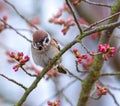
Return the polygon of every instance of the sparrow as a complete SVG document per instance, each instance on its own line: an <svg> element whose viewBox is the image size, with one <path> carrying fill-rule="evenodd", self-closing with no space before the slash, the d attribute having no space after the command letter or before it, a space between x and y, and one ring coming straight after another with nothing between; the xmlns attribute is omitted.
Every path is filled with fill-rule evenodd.
<svg viewBox="0 0 120 106"><path fill-rule="evenodd" d="M57 42L54 38L52 38L50 34L45 31L41 30L38 30L34 32L33 35L33 40L31 46L31 51L33 59L33 60L35 63L36 64L42 66L44 69L48 64L49 66L50 62L54 57L55 56L60 52L60 48ZM55 64L53 67L53 69L57 70L58 72L66 74L67 72L65 67L63 67L61 63L62 59L61 57Z"/></svg>

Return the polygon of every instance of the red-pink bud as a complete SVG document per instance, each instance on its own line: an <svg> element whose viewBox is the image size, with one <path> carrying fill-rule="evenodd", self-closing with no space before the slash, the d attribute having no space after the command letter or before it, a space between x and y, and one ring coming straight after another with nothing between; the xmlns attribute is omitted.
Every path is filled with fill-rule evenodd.
<svg viewBox="0 0 120 106"><path fill-rule="evenodd" d="M18 51L17 56L23 56L25 54L23 52L19 52Z"/></svg>
<svg viewBox="0 0 120 106"><path fill-rule="evenodd" d="M97 92L98 97L99 96L106 95L108 92L108 90L105 86L101 87L100 85L96 84Z"/></svg>
<svg viewBox="0 0 120 106"><path fill-rule="evenodd" d="M17 66L19 65L14 65L16 66L13 66L14 71L17 72L19 67Z"/></svg>
<svg viewBox="0 0 120 106"><path fill-rule="evenodd" d="M14 58L15 57L15 53L14 52L10 52L9 55L10 57Z"/></svg>
<svg viewBox="0 0 120 106"><path fill-rule="evenodd" d="M88 55L84 54L83 57L85 59L89 58L88 57Z"/></svg>
<svg viewBox="0 0 120 106"><path fill-rule="evenodd" d="M58 103L60 103L60 99L59 98L55 101Z"/></svg>
<svg viewBox="0 0 120 106"><path fill-rule="evenodd" d="M78 52L78 50L79 49L75 48L73 50L74 53Z"/></svg>
<svg viewBox="0 0 120 106"><path fill-rule="evenodd" d="M29 56L25 56L24 58L26 61L26 62L30 60L30 57Z"/></svg>
<svg viewBox="0 0 120 106"><path fill-rule="evenodd" d="M50 106L53 104L51 103L53 102L49 101L46 103Z"/></svg>
<svg viewBox="0 0 120 106"><path fill-rule="evenodd" d="M77 58L76 61L77 62L80 64L82 64L82 58Z"/></svg>
<svg viewBox="0 0 120 106"><path fill-rule="evenodd" d="M98 47L98 51L104 53L106 53L107 49L105 46L100 44Z"/></svg>
<svg viewBox="0 0 120 106"><path fill-rule="evenodd" d="M8 17L7 15L4 15L3 18L4 21L7 21Z"/></svg>
<svg viewBox="0 0 120 106"><path fill-rule="evenodd" d="M25 59L21 59L19 62L21 63L19 64L25 64L26 62L26 60Z"/></svg>
<svg viewBox="0 0 120 106"><path fill-rule="evenodd" d="M110 50L112 53L116 53L117 49L115 47L111 47Z"/></svg>
<svg viewBox="0 0 120 106"><path fill-rule="evenodd" d="M108 59L108 58L106 54L103 54L103 58L106 62Z"/></svg>

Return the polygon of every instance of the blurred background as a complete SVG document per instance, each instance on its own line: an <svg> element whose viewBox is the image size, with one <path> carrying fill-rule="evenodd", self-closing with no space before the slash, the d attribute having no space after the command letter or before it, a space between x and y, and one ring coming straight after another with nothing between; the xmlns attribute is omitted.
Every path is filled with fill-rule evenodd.
<svg viewBox="0 0 120 106"><path fill-rule="evenodd" d="M70 28L65 36L61 31L63 26L54 24L49 22L49 19L53 17L59 10L59 9L63 7L65 2L64 0L23 0L25 1L17 0L10 0L9 2L13 4L20 13L24 16L31 22L35 24L39 29L43 29L47 31L59 42L61 49L67 44L73 40L79 33L77 26L70 27ZM47 106L47 100L53 101L60 97L61 101L61 106L76 106L81 88L81 82L75 78L70 75L59 75L61 76L51 78L47 80L46 79L47 76L41 80L36 89L34 89L27 99L23 106ZM9 56L5 52L11 51L16 52L21 51L19 52L24 52L25 55L29 55L31 61L27 65L33 65L40 69L42 67L37 67L32 60L30 48L31 44L11 29L8 28L0 32L0 73L5 75L9 78L11 78L24 85L28 88L36 78L31 77L27 75L20 69L16 72L11 68L17 63L12 63L8 62ZM15 28L19 32L28 38L28 39L32 40L32 33L36 30L29 25L17 14L13 8L2 0L0 0L0 18L2 19L3 16L7 15L8 17L7 23ZM18 86L11 82L0 76L0 106L12 106L20 99L24 92L24 90ZM107 17L110 13L110 9L105 7L96 6L92 5L82 2L79 7L73 8L78 12L75 12L78 18L84 18L88 23L92 23L103 18ZM85 79L86 74L79 73L76 71L75 62L75 57L71 51L74 48L78 48L81 53L86 53L83 47L79 44L75 45L68 51L62 56L63 58L62 64L71 72L77 76ZM108 94L97 100L89 100L89 106L116 106L113 99ZM105 62L104 66L102 70L105 72L112 72L120 69L119 60L120 62L119 56L119 52L115 58L109 61ZM83 40L84 45L91 50L97 50L98 38L93 39L91 36ZM119 78L113 77L105 77L100 79L104 84L119 87ZM105 3L111 5L118 0L90 0L96 2ZM117 99L120 105L120 92L115 90L111 90ZM119 39L114 38L111 42L115 47L119 48ZM65 19L72 16L66 12L61 17ZM120 33L119 29L116 29L113 34L119 37ZM34 71L28 70L31 73L35 73ZM80 70L82 70L82 66L79 66Z"/></svg>

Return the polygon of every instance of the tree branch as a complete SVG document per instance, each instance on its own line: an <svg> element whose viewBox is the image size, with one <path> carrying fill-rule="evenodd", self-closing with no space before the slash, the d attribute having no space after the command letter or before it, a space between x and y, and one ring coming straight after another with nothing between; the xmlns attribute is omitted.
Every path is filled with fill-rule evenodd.
<svg viewBox="0 0 120 106"><path fill-rule="evenodd" d="M37 30L39 30L39 28L38 28L30 22L18 11L14 5L6 0L3 0L4 2L11 6L20 17L33 27Z"/></svg>
<svg viewBox="0 0 120 106"><path fill-rule="evenodd" d="M114 95L113 93L112 95L112 93L109 89L108 92L113 99L116 105L119 106L120 106L120 105L117 101Z"/></svg>
<svg viewBox="0 0 120 106"><path fill-rule="evenodd" d="M100 31L108 29L112 27L112 28L115 27L119 26L120 24L120 22L116 22L108 25L105 25L101 27L101 26L97 28L96 28L93 30L88 31L83 34L85 36L81 36L81 35L73 41L67 45L65 45L67 46L63 48L58 55L54 57L50 64L38 75L36 79L32 84L26 91L23 96L20 100L15 106L21 106L26 99L30 92L36 87L38 83L42 78L48 71L50 69L51 69L54 64L65 52L75 44L79 42L85 37L92 33L97 32L95 31ZM102 63L98 61L102 60L102 57L98 56L96 59L96 62L94 63L100 64L98 63ZM94 72L90 74L93 78L95 77L99 77L93 74L96 74L96 72ZM97 70L96 68L97 71L100 67L97 66L99 65L93 64L96 65ZM92 74L94 75L91 75ZM91 80L91 77L90 78Z"/></svg>
<svg viewBox="0 0 120 106"><path fill-rule="evenodd" d="M89 70L90 73L89 74L85 80L83 80L82 84L82 88L79 98L77 106L87 106L88 99L89 99L92 88L93 87L95 82L99 79L102 66L103 66L104 61L102 57L102 55L98 55L94 57L93 63ZM119 17L117 15L114 20L114 18L113 18L109 20L108 25L105 25L104 28L103 27L103 26L92 29L94 30L84 32L83 36L88 36L88 35L93 33L97 31L98 32L103 29L106 28L107 30L106 30L105 34L101 35L99 42L99 43L103 44L105 43L109 43L110 35L113 31L115 27L113 27L115 25L116 27L120 25L120 22L115 22L117 21ZM112 8L111 11L111 15L112 15L120 11L120 1L117 1L116 4L111 7ZM79 40L82 38L78 37ZM110 27L112 28L110 28L107 29L108 28L106 27Z"/></svg>
<svg viewBox="0 0 120 106"><path fill-rule="evenodd" d="M111 23L107 25L103 25L93 29L89 31L84 32L81 36L81 33L75 40L68 44L59 52L57 56L55 56L48 66L44 68L44 69L37 77L31 85L26 91L19 101L14 105L17 106L21 106L23 104L27 97L32 91L33 90L37 87L37 85L39 82L48 71L49 70L50 70L57 60L69 49L74 45L79 42L85 37L88 36L93 33L96 32L112 28L113 29L118 26L120 25L120 22L116 22L112 21L115 23L109 22ZM91 68L90 67L90 72L88 76L85 80L85 81L82 82L82 90L80 98L78 104L78 106L85 106L88 100L90 92L95 81L98 80L99 76L100 78L100 71L102 67L103 61L102 57L101 55L97 55L94 59L94 62Z"/></svg>
<svg viewBox="0 0 120 106"><path fill-rule="evenodd" d="M32 77L37 77L37 75L29 73L22 67L20 68L28 75Z"/></svg>
<svg viewBox="0 0 120 106"><path fill-rule="evenodd" d="M81 27L78 22L77 18L70 4L69 5L69 0L66 0L66 4L67 4L71 11L75 21L79 30L80 34L84 33L83 32Z"/></svg>
<svg viewBox="0 0 120 106"><path fill-rule="evenodd" d="M0 76L4 77L6 79L11 82L12 82L17 85L24 89L26 92L27 88L22 84L21 84L14 80L9 78L2 74L0 74Z"/></svg>
<svg viewBox="0 0 120 106"><path fill-rule="evenodd" d="M11 29L15 31L16 33L29 42L31 43L33 42L26 37L20 33L13 27L0 18L0 21L4 23L6 25Z"/></svg>
<svg viewBox="0 0 120 106"><path fill-rule="evenodd" d="M68 74L69 74L75 78L81 81L84 81L82 79L75 75L71 72L68 70L67 69Z"/></svg>
<svg viewBox="0 0 120 106"><path fill-rule="evenodd" d="M118 12L114 14L101 20L96 22L92 24L87 28L83 31L86 31L93 27L93 26L97 26L96 25L108 20L118 15L120 15L120 12Z"/></svg>
<svg viewBox="0 0 120 106"><path fill-rule="evenodd" d="M120 76L120 72L116 72L114 73L105 73L101 74L101 77L106 76Z"/></svg>
<svg viewBox="0 0 120 106"><path fill-rule="evenodd" d="M67 89L73 84L75 84L73 83L79 80L74 79L74 80L70 82L66 85L59 91L53 95L42 102L39 106L42 106L45 102L46 104L46 101L50 99L55 97L56 96L60 93Z"/></svg>
<svg viewBox="0 0 120 106"><path fill-rule="evenodd" d="M39 82L43 77L52 67L57 60L70 48L75 44L78 42L75 40L73 41L67 45L65 46L67 47L65 47L61 50L57 56L55 56L48 66L44 68L44 70L39 74L35 80L31 85L26 91L19 101L17 101L19 102L14 105L16 106L21 106L26 99L29 94L30 94L32 90L34 90Z"/></svg>

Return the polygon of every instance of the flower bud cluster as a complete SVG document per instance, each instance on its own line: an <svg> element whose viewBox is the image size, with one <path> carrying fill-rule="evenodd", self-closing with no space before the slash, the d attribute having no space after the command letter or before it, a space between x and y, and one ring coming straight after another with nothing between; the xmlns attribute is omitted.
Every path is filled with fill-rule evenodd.
<svg viewBox="0 0 120 106"><path fill-rule="evenodd" d="M60 106L60 99L58 99L54 102L49 101L47 102L48 106Z"/></svg>
<svg viewBox="0 0 120 106"><path fill-rule="evenodd" d="M105 45L99 44L98 47L98 51L104 54L102 55L104 60L107 60L109 56L110 57L113 57L116 52L117 51L115 47L110 47L109 44L103 44Z"/></svg>
<svg viewBox="0 0 120 106"><path fill-rule="evenodd" d="M9 55L10 57L16 59L14 60L18 61L18 64L13 67L13 68L15 72L18 71L19 68L26 64L26 61L27 63L30 59L29 56L24 56L24 53L22 52L18 52L17 54L13 52L12 51Z"/></svg>
<svg viewBox="0 0 120 106"><path fill-rule="evenodd" d="M88 59L88 55L86 54L80 54L78 51L78 49L73 49L73 52L76 57L76 62L79 62L77 63L82 64L82 60L84 59Z"/></svg>
<svg viewBox="0 0 120 106"><path fill-rule="evenodd" d="M98 96L106 95L108 92L108 90L106 86L103 86L103 87L97 84L96 83L97 93Z"/></svg>
<svg viewBox="0 0 120 106"><path fill-rule="evenodd" d="M59 25L63 25L63 29L61 30L64 35L66 34L70 27L75 25L75 22L73 18L61 19L60 18L62 15L63 11L66 11L70 13L69 7L66 5L64 5L64 7L60 9L59 10L56 15L55 15L51 18L49 20L50 23L58 24Z"/></svg>

